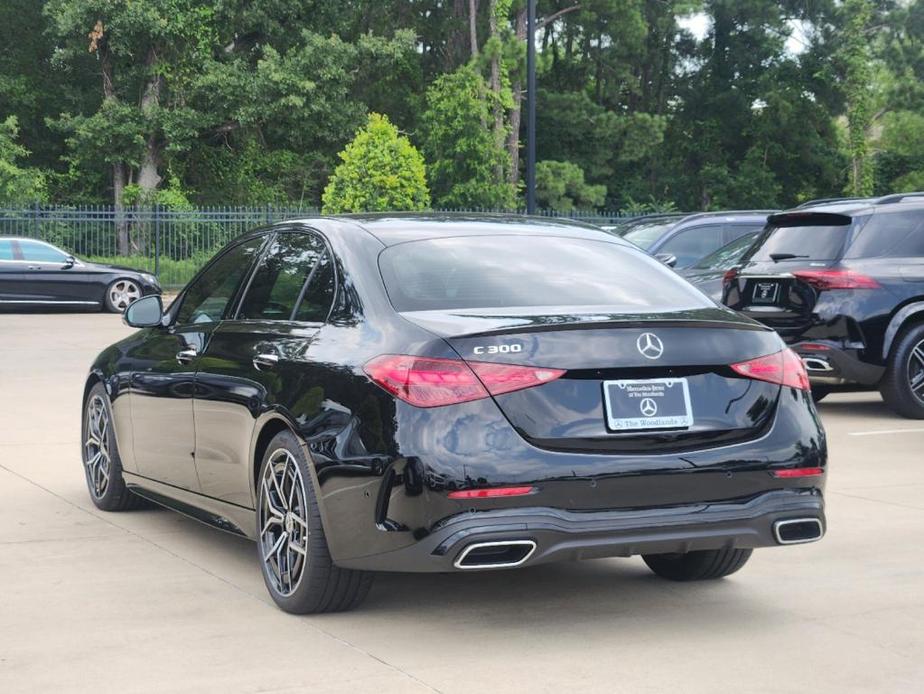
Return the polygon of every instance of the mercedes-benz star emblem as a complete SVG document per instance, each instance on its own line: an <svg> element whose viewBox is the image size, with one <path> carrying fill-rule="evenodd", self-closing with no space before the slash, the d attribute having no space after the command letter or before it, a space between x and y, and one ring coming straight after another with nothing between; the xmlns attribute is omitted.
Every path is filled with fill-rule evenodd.
<svg viewBox="0 0 924 694"><path fill-rule="evenodd" d="M655 334L646 332L639 336L637 343L637 347L640 353L645 357L652 360L660 358L663 353L664 349L662 341Z"/></svg>
<svg viewBox="0 0 924 694"><path fill-rule="evenodd" d="M646 417L652 417L657 414L658 408L656 402L651 398L643 398L640 403L640 412Z"/></svg>

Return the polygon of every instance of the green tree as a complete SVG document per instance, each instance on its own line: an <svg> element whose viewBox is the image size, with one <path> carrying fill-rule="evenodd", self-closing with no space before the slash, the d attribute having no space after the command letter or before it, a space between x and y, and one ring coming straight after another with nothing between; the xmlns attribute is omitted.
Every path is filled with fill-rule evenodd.
<svg viewBox="0 0 924 694"><path fill-rule="evenodd" d="M29 153L27 149L16 142L18 133L16 116L10 116L0 122L0 203L7 204L23 203L41 200L45 195L45 182L42 173L35 169L21 166L21 160L26 158Z"/></svg>
<svg viewBox="0 0 924 694"><path fill-rule="evenodd" d="M515 206L515 188L507 179L506 172L510 164L509 157L502 141L497 140L490 124L493 118L492 99L497 98L472 64L467 64L454 72L438 77L426 91L426 109L421 118L421 137L422 149L428 162L435 205L442 207L507 209ZM497 175L498 168L502 173L499 181Z"/></svg>
<svg viewBox="0 0 924 694"><path fill-rule="evenodd" d="M590 185L585 182L584 173L580 167L570 162L562 161L543 161L536 163L536 188L537 200L543 208L569 212L574 209L590 209L602 206L606 196L606 187L602 185Z"/></svg>
<svg viewBox="0 0 924 694"><path fill-rule="evenodd" d="M843 87L847 108L847 144L850 161L849 177L845 192L851 195L862 196L872 195L874 186L872 163L869 150L869 131L874 119L873 64L870 31L870 24L873 14L873 7L870 0L844 0L840 10L844 18L842 31L839 38L841 48L838 57L843 65Z"/></svg>
<svg viewBox="0 0 924 694"><path fill-rule="evenodd" d="M366 125L339 155L342 162L335 170L323 194L323 212L330 213L427 209L430 199L423 158L406 137L399 134L397 128L383 115L371 113Z"/></svg>

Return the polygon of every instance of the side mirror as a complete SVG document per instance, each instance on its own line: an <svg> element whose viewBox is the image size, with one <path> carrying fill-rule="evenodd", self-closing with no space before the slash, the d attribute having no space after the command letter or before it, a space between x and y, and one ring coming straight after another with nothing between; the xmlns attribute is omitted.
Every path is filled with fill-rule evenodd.
<svg viewBox="0 0 924 694"><path fill-rule="evenodd" d="M138 299L127 307L123 314L123 321L131 327L140 328L154 327L162 324L163 316L163 308L160 295L151 295Z"/></svg>
<svg viewBox="0 0 924 694"><path fill-rule="evenodd" d="M69 269L73 267L76 263L76 258L72 255L67 255L64 261L64 266L63 264L64 269Z"/></svg>
<svg viewBox="0 0 924 694"><path fill-rule="evenodd" d="M669 267L674 268L677 263L677 258L674 254L666 253L660 253L655 255L655 258L661 262Z"/></svg>

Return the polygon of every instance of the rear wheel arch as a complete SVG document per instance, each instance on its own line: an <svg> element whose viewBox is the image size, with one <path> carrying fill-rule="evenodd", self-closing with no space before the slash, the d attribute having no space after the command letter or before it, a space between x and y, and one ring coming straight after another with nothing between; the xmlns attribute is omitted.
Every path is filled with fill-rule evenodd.
<svg viewBox="0 0 924 694"><path fill-rule="evenodd" d="M884 336L882 356L884 361L888 360L897 337L902 330L924 321L924 297L919 297L906 304L895 312L889 322Z"/></svg>
<svg viewBox="0 0 924 694"><path fill-rule="evenodd" d="M274 417L263 423L256 438L252 447L251 464L251 475L253 498L256 500L261 465L270 443L275 436L281 432L287 430L295 434L294 431L287 421L278 417Z"/></svg>

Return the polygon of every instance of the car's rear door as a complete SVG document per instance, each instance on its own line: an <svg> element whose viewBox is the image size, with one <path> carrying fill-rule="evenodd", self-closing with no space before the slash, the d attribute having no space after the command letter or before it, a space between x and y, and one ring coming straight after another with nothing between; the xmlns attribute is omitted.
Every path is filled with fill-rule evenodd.
<svg viewBox="0 0 924 694"><path fill-rule="evenodd" d="M308 399L315 401L319 411L324 397L323 384L311 382L310 351L313 340L329 314L335 289L334 270L327 244L319 234L299 229L283 229L276 233L247 287L234 316L223 321L212 334L203 358L198 363L196 395L194 402L196 429L196 464L203 494L241 506L252 507L250 458L252 437L257 419L286 402Z"/></svg>
<svg viewBox="0 0 924 694"><path fill-rule="evenodd" d="M21 292L21 275L23 271L22 263L14 256L13 241L9 239L0 239L0 308L4 305L14 305L23 299Z"/></svg>
<svg viewBox="0 0 924 694"><path fill-rule="evenodd" d="M130 395L135 461L139 474L180 488L195 491L200 489L194 458L195 438L193 403L196 370L208 345L210 337L237 297L265 242L266 237L256 236L231 247L211 262L185 289L176 306L170 309L170 327L149 329L144 340L127 355L131 362Z"/></svg>

